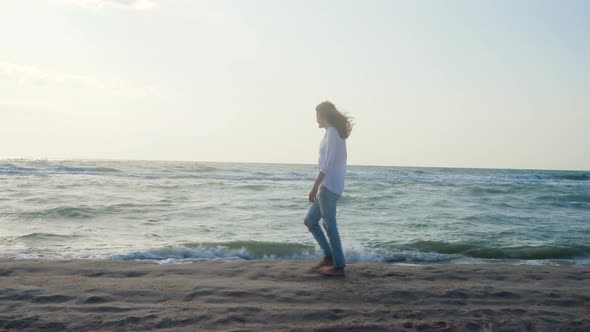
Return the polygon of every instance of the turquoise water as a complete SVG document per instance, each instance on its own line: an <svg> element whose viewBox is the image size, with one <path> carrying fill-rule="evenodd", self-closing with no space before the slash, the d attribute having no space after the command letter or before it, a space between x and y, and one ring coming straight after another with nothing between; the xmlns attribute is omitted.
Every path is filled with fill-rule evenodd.
<svg viewBox="0 0 590 332"><path fill-rule="evenodd" d="M53 259L92 258L116 260L152 260L162 263L178 263L203 260L283 259L319 259L322 254L302 221L310 205L307 197L316 175L316 165L260 164L196 162L0 159L0 257ZM569 171L349 166L343 195L339 200L337 220L347 262L434 263L512 263L517 264L590 265L590 171Z"/></svg>

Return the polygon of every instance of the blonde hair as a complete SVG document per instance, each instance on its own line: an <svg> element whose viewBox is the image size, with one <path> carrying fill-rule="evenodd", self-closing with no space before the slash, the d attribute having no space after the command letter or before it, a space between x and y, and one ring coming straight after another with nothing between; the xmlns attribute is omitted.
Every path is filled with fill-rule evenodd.
<svg viewBox="0 0 590 332"><path fill-rule="evenodd" d="M322 118L323 118L331 125L335 127L338 131L340 136L344 139L349 137L353 127L352 118L345 113L341 112L336 108L334 104L328 101L324 101L316 106L316 110Z"/></svg>

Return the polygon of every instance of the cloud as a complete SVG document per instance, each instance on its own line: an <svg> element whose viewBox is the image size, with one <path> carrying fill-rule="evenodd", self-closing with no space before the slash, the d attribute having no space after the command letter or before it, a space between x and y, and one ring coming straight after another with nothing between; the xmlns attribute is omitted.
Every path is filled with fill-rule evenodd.
<svg viewBox="0 0 590 332"><path fill-rule="evenodd" d="M0 76L15 79L19 86L23 86L30 85L39 86L58 85L74 87L89 87L98 84L94 78L87 76L74 75L52 72L43 71L36 67L28 65L10 63L6 62L0 62Z"/></svg>
<svg viewBox="0 0 590 332"><path fill-rule="evenodd" d="M110 96L137 96L141 97L150 96L158 96L157 92L150 88L142 88L132 87L127 84L112 82L105 82L92 76L76 75L52 71L43 70L31 65L10 63L0 61L0 79L4 78L15 81L17 86L24 87L34 87L45 88L54 87L74 89L82 89L87 90L94 94Z"/></svg>
<svg viewBox="0 0 590 332"><path fill-rule="evenodd" d="M98 10L105 8L123 9L132 10L149 10L153 9L157 7L157 3L153 0L57 0L57 2L64 4L75 5L84 8Z"/></svg>

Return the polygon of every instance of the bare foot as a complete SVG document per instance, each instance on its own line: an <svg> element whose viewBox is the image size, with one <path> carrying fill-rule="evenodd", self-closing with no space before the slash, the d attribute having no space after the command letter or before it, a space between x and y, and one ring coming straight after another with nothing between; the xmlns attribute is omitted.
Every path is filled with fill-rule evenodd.
<svg viewBox="0 0 590 332"><path fill-rule="evenodd" d="M329 276L344 276L344 269L337 269L333 266L328 267L320 268L319 271L321 274Z"/></svg>
<svg viewBox="0 0 590 332"><path fill-rule="evenodd" d="M324 266L332 266L334 263L332 257L328 257L330 258L325 258L317 264L310 269L318 269Z"/></svg>

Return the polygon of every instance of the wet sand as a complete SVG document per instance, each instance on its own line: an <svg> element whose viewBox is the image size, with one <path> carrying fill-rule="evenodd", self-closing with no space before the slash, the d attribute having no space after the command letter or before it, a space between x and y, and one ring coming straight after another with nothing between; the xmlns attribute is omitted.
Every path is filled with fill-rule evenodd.
<svg viewBox="0 0 590 332"><path fill-rule="evenodd" d="M222 331L578 331L590 331L590 268L519 265L395 265L379 263L348 263L345 277L327 277L309 269L315 262L282 260L274 261L204 262L176 265L160 265L148 262L123 262L84 260L59 261L39 260L0 260L0 330L89 331L103 330Z"/></svg>

